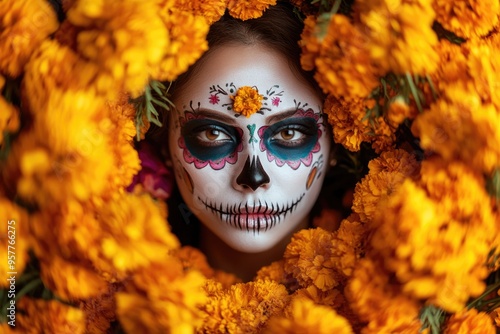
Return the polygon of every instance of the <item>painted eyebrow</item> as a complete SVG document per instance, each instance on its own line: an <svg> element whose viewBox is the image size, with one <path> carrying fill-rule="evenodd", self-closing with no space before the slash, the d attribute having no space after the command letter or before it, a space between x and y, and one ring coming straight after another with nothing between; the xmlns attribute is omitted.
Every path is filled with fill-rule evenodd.
<svg viewBox="0 0 500 334"><path fill-rule="evenodd" d="M235 118L223 114L217 111L212 110L203 108L201 108L196 111L197 114L200 114L206 117L220 121L226 123L232 124L232 125L236 124Z"/></svg>
<svg viewBox="0 0 500 334"><path fill-rule="evenodd" d="M297 109L295 108L291 108L293 109L286 110L277 114L274 114L266 118L266 123L269 124L277 122L288 118L294 115L297 111Z"/></svg>

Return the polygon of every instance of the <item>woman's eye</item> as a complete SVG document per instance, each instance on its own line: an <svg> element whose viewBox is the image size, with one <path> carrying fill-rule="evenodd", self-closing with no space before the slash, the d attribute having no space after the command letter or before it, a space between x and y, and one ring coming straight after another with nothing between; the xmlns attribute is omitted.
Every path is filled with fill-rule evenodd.
<svg viewBox="0 0 500 334"><path fill-rule="evenodd" d="M305 135L305 134L297 130L291 129L284 129L274 136L272 138L276 140L289 141L296 141L302 139Z"/></svg>
<svg viewBox="0 0 500 334"><path fill-rule="evenodd" d="M214 142L217 141L224 141L231 140L231 138L225 133L224 132L217 129L208 129L199 133L197 137L202 141Z"/></svg>

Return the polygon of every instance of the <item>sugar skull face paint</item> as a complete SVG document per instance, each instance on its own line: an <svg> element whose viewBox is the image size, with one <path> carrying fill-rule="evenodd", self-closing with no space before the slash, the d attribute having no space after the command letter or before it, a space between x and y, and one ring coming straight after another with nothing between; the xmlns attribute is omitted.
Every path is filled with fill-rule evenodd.
<svg viewBox="0 0 500 334"><path fill-rule="evenodd" d="M291 70L286 59L273 51L261 46L227 45L215 49L206 58L180 92L176 92L174 102L177 108L171 115L169 126L169 149L174 161L177 181L181 193L187 205L206 227L232 248L244 252L253 253L267 251L297 230L306 221L319 193L325 173L323 161L328 160L330 140L323 123L323 116L320 108L322 101L312 87ZM249 117L238 116L233 109L231 96L236 94L238 88L247 86L253 88L263 96L261 109ZM190 182L186 183L187 174Z"/></svg>

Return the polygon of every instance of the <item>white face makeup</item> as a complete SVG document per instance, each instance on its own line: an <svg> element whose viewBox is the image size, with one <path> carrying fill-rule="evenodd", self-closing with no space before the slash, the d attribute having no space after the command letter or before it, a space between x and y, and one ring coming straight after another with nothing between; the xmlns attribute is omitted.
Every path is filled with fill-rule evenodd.
<svg viewBox="0 0 500 334"><path fill-rule="evenodd" d="M169 125L169 147L175 168L176 180L186 204L205 226L231 247L242 252L253 253L265 251L273 247L294 231L307 217L318 196L323 180L330 150L330 143L321 112L322 101L312 87L291 70L286 59L277 53L261 46L232 45L219 47L206 57L194 75L177 96L174 102L177 108L171 115ZM248 117L234 112L231 96L242 86L254 87L264 97L260 111Z"/></svg>

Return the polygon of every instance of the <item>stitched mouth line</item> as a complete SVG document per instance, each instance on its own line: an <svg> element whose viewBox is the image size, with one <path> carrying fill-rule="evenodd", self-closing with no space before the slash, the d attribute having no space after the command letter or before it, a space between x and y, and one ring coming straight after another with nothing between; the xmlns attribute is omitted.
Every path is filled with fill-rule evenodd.
<svg viewBox="0 0 500 334"><path fill-rule="evenodd" d="M282 204L276 203L269 203L265 200L263 204L259 198L259 205L249 206L248 203L239 203L231 204L227 203L225 206L221 203L205 201L199 197L198 198L205 206L205 208L215 214L219 215L220 219L230 225L243 230L258 232L265 226L265 231L275 226L283 219L285 219L287 214L293 212L306 194L304 193L292 202Z"/></svg>

